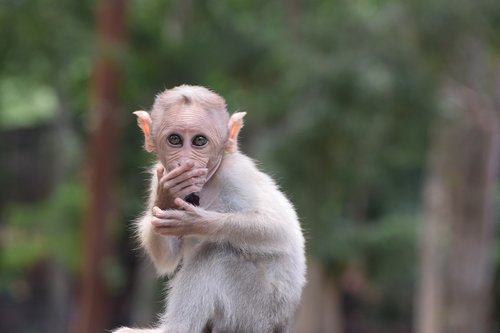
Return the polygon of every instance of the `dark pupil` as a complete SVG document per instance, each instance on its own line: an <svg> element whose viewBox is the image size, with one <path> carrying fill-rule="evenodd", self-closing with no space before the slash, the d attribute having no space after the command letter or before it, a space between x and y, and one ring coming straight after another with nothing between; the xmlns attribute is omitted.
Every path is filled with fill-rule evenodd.
<svg viewBox="0 0 500 333"><path fill-rule="evenodd" d="M193 141L193 144L196 146L201 146L205 145L208 141L204 136L196 136Z"/></svg>
<svg viewBox="0 0 500 333"><path fill-rule="evenodd" d="M169 143L173 145L178 145L182 143L181 139L178 135L174 134L173 134L168 137L168 139Z"/></svg>

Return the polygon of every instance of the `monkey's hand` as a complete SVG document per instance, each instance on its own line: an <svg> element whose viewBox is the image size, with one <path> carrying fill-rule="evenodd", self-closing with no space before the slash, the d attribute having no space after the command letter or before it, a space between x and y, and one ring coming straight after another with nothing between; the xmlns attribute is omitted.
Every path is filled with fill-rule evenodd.
<svg viewBox="0 0 500 333"><path fill-rule="evenodd" d="M224 215L225 214L206 210L202 208L194 206L179 198L175 198L175 203L181 210L162 210L157 207L153 207L153 217L152 222L155 232L165 236L207 235L209 235L217 232L219 222Z"/></svg>
<svg viewBox="0 0 500 333"><path fill-rule="evenodd" d="M158 184L156 198L154 205L162 209L171 209L176 208L174 201L175 198L183 198L192 193L201 191L202 188L206 181L207 172L207 168L194 168L194 163L190 161L182 165L165 174L165 170L162 166L158 166L156 171L158 180Z"/></svg>

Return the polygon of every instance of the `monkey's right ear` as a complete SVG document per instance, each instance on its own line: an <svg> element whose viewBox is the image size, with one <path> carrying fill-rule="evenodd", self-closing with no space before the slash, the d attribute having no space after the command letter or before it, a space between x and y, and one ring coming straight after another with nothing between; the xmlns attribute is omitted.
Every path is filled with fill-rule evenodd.
<svg viewBox="0 0 500 333"><path fill-rule="evenodd" d="M228 126L229 128L229 137L226 149L227 152L233 152L237 151L237 138L240 131L243 126L243 119L246 114L246 112L238 112L231 115Z"/></svg>
<svg viewBox="0 0 500 333"><path fill-rule="evenodd" d="M133 112L137 117L137 122L138 126L143 130L145 142L144 146L146 151L150 152L154 152L155 148L152 139L151 135L152 121L149 113L145 111L137 111Z"/></svg>

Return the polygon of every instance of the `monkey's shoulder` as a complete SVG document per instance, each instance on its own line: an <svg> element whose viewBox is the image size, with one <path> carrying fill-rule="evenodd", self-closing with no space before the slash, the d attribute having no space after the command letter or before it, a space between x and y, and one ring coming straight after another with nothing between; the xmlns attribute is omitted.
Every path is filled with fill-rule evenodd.
<svg viewBox="0 0 500 333"><path fill-rule="evenodd" d="M254 160L247 156L239 152L235 152L225 155L221 164L220 173L222 179L227 179L229 184L235 186L244 184L245 188L251 187L252 186L262 188L261 186L275 188L276 186L274 180L268 175L260 170Z"/></svg>
<svg viewBox="0 0 500 333"><path fill-rule="evenodd" d="M218 172L217 181L220 187L220 199L227 205L228 210L237 211L257 208L264 202L288 202L288 200L278 187L272 178L258 168L254 160L239 152L228 154L225 155Z"/></svg>

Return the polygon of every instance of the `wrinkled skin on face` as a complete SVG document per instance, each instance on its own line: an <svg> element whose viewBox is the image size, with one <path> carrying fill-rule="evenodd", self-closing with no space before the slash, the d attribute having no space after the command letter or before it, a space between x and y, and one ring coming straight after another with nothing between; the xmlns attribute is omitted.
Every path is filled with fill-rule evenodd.
<svg viewBox="0 0 500 333"><path fill-rule="evenodd" d="M195 104L188 105L178 105L163 113L158 119L159 126L153 127L154 141L158 158L165 169L167 177L163 177L164 172L159 168L158 172L158 180L162 187L158 195L159 199L158 206L172 206L172 201L177 197L184 198L194 205L199 205L199 193L206 182L215 172L220 164L227 135L226 127L216 112L211 114L200 106Z"/></svg>
<svg viewBox="0 0 500 333"><path fill-rule="evenodd" d="M176 208L175 198L185 198L194 193L198 193L217 170L221 162L224 152L236 148L235 139L230 136L231 126L235 123L235 119L229 119L229 115L225 109L225 102L221 97L207 90L197 92L203 94L204 99L200 101L186 97L174 89L168 90L158 96L153 107L151 114L144 111L136 111L138 122L144 133L146 150L155 153L161 164L156 169L158 183L157 198L155 205L162 209ZM236 122L241 123L242 114L240 113Z"/></svg>
<svg viewBox="0 0 500 333"><path fill-rule="evenodd" d="M224 114L213 112L211 113L200 106L195 104L178 105L169 110L156 119L159 123L157 127L153 122L153 129L154 141L158 158L168 173L169 172L180 166L184 165L190 162L194 163L193 169L207 169L207 178L210 178L217 169L221 161L227 137L227 123Z"/></svg>

